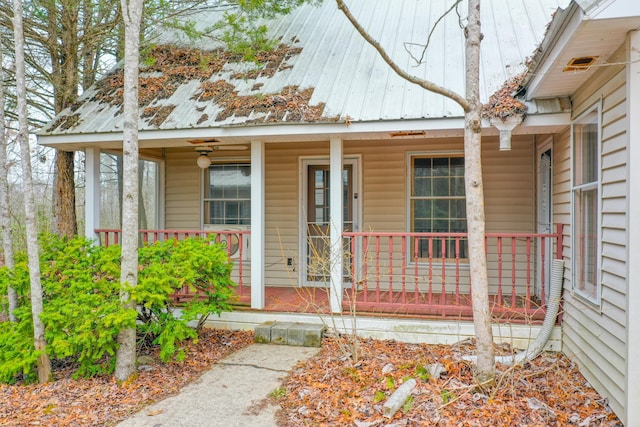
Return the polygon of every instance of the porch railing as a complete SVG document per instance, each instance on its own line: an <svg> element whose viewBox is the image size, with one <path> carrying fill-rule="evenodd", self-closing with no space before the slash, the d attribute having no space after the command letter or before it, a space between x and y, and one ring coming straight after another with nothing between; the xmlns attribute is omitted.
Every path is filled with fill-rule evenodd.
<svg viewBox="0 0 640 427"><path fill-rule="evenodd" d="M467 233L413 233L345 232L344 236L348 242L349 252L347 257L352 285L347 304L355 303L358 311L391 312L399 314L421 314L442 317L470 317L472 313L470 276L466 243ZM490 299L493 316L530 321L537 321L543 319L546 308L551 256L561 257L562 237L562 225L557 225L554 233L487 233L485 241Z"/></svg>
<svg viewBox="0 0 640 427"><path fill-rule="evenodd" d="M470 277L466 233L443 233L373 232L345 232L345 275L347 279L344 301L345 310L353 302L358 312L409 314L454 318L472 318ZM506 320L541 321L546 311L547 296L550 279L550 260L554 257L561 258L563 225L557 225L554 233L487 233L485 239L490 300L493 315ZM246 242L250 234L248 230L212 231L202 230L140 230L140 243L215 235L215 241L227 243L228 254L235 262L232 278L238 285L238 294L246 301L250 283L250 270L245 263L248 257ZM96 229L101 245L119 244L121 240L121 229ZM194 297L187 288L173 295L178 300Z"/></svg>
<svg viewBox="0 0 640 427"><path fill-rule="evenodd" d="M243 295L244 291L246 276L246 267L243 261L248 258L247 242L250 234L250 230L139 230L139 244L153 243L157 241L174 240L182 240L188 238L208 238L208 236L215 236L213 241L227 245L225 246L230 259L234 262L234 268L232 274L232 278L238 285L237 291L239 295ZM95 232L99 238L99 243L104 246L108 246L112 244L121 244L122 229L96 229ZM173 297L177 300L194 297L187 286L174 294Z"/></svg>

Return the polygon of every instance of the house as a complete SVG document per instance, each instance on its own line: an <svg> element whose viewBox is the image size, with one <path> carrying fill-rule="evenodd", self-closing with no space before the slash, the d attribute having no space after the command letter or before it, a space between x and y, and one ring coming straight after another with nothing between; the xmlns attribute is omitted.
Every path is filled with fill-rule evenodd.
<svg viewBox="0 0 640 427"><path fill-rule="evenodd" d="M260 58L260 65L240 61L205 38L194 41L168 30L160 35L141 74L140 152L157 176L156 224L141 233L145 241L215 232L234 260L239 296L251 309L223 315L219 323L238 327L274 319L295 320L312 318L309 312L340 313L356 305L360 331L374 335L407 338L416 334L433 342L452 342L472 334L464 200L463 110L455 103L400 79L362 39L330 1L315 6L305 5L268 26L281 43L274 51ZM640 61L640 6L633 1L539 0L510 2L482 1L482 101L526 71L518 97L528 106L525 119L508 130L487 120L482 124L482 154L487 234L488 273L497 338L520 344L536 329L545 313L550 286L552 257L564 260L563 314L548 346L569 354L626 425L640 424L640 383L640 339L640 318L631 308L640 305L640 267L631 256L640 250L640 227L630 219L640 214L640 171L629 167L640 149L630 142L640 135ZM401 66L413 74L464 94L463 36L456 12L439 22L424 50L425 33L450 6L449 2L405 0L399 2L350 0L353 13ZM86 234L107 245L119 239L118 225L106 225L105 206L101 207L101 157L119 155L122 135L121 74L115 71L85 93L79 102L63 112L39 133L39 144L86 153ZM203 29L220 17L216 8L196 11L192 17Z"/></svg>

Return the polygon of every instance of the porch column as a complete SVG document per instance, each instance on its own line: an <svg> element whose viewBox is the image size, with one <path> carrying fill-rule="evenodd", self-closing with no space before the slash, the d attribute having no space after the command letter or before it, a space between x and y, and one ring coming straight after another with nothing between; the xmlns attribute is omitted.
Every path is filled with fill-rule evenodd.
<svg viewBox="0 0 640 427"><path fill-rule="evenodd" d="M264 177L264 143L261 141L251 141L251 243L250 247L251 265L251 308L256 309L264 309L265 303L265 286L264 282L265 274L264 249L265 232L264 221L265 214Z"/></svg>
<svg viewBox="0 0 640 427"><path fill-rule="evenodd" d="M331 311L335 313L342 311L343 288L342 284L343 280L343 246L342 242L343 224L343 151L342 139L338 137L332 137L330 140L330 208L330 268L330 303Z"/></svg>
<svg viewBox="0 0 640 427"><path fill-rule="evenodd" d="M632 261L632 255L640 252L640 224L637 219L640 218L640 168L636 167L640 164L640 37L640 31L631 31L629 38L629 64L627 68L627 88L629 135L628 143L629 157L629 165L636 165L628 168L628 200L629 206L627 214L628 237L627 258L628 273L627 282L628 286L626 311L628 321L626 342L628 353L626 360L627 364L626 381L626 416L625 424L634 425L640 423L640 380L640 339L640 312L635 308L640 307L640 263Z"/></svg>
<svg viewBox="0 0 640 427"><path fill-rule="evenodd" d="M95 232L95 229L100 227L100 149L95 147L85 148L85 236L89 239L98 241L99 237Z"/></svg>

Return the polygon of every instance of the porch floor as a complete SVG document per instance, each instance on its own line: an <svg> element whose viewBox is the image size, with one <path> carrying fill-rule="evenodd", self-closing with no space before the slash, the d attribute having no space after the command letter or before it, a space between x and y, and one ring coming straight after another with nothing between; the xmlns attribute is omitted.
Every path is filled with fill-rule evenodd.
<svg viewBox="0 0 640 427"><path fill-rule="evenodd" d="M461 294L456 298L455 294L450 294L432 293L430 297L425 294L419 294L416 301L415 294L406 294L404 302L401 292L381 292L377 298L375 291L357 291L356 296L356 310L359 315L369 315L395 317L414 317L434 319L465 320L472 320L472 314L470 296ZM329 313L328 289L317 287L278 287L270 286L265 288L265 307L263 311L270 312L309 313L317 313L324 314ZM541 323L546 311L544 307L526 309L517 300L515 307L511 309L512 301L503 299L502 304L498 304L498 299L496 295L490 295L490 303L495 321L522 323ZM236 310L250 310L250 287L244 286L238 300L235 304ZM343 309L345 313L349 311L352 294L350 289L345 289L343 297Z"/></svg>

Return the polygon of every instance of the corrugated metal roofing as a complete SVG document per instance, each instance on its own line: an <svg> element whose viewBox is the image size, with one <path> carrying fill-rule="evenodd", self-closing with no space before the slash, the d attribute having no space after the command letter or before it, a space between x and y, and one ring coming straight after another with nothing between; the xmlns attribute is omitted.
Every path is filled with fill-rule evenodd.
<svg viewBox="0 0 640 427"><path fill-rule="evenodd" d="M288 87L313 90L309 99L296 92L291 95L310 106L324 106L321 116L296 115L294 111L276 119L272 113L234 110L218 101L197 99L203 90L199 79L185 80L167 97L156 98L143 107L167 107L162 117L143 118L140 123L141 129L189 129L260 123L270 116L270 121L315 121L348 120L352 122L407 119L424 119L462 116L462 108L447 98L427 91L400 78L359 35L331 0L317 6L305 5L269 23L270 35L301 49L299 53L288 57L272 76L247 76L246 71L252 68L251 64L230 62L209 78L210 83L223 79L235 86L236 96L258 97L282 93ZM447 8L452 4L452 0L348 0L348 4L353 13L374 38L378 40L396 62L408 72L464 94L464 39L458 14L452 13L442 20L433 34L422 64L415 64L408 52L419 56L430 29ZM508 79L524 70L526 59L533 54L543 37L547 25L557 8L566 6L569 0L482 0L481 95L484 101ZM103 133L123 130L119 105L113 105L100 99L100 90L97 85L86 92L78 105L67 111L42 130L41 135ZM191 42L167 30L158 39L157 44L188 44L199 49L210 50L213 44L207 39ZM220 10L199 10L188 17L204 29L220 17ZM464 1L459 7L460 14L466 14L466 5ZM246 72L239 79L238 72Z"/></svg>

